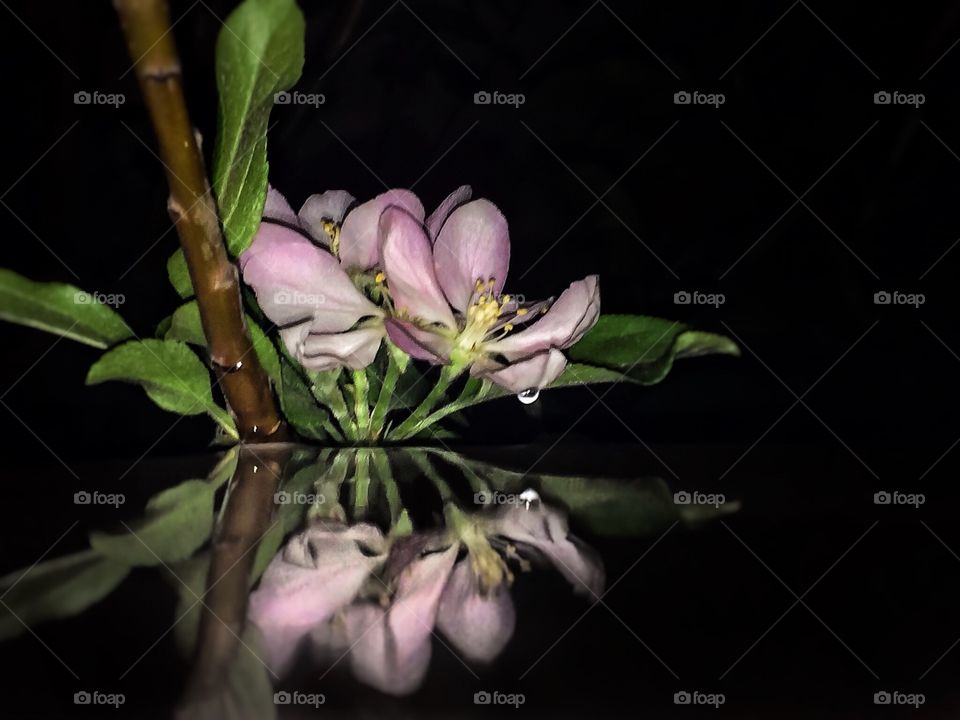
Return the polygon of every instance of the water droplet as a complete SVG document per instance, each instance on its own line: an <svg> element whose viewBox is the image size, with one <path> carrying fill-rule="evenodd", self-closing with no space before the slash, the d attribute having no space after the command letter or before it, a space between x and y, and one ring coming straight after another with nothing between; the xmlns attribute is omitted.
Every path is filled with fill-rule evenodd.
<svg viewBox="0 0 960 720"><path fill-rule="evenodd" d="M519 393L517 396L521 403L526 404L533 404L538 398L541 391L537 388L530 388Z"/></svg>

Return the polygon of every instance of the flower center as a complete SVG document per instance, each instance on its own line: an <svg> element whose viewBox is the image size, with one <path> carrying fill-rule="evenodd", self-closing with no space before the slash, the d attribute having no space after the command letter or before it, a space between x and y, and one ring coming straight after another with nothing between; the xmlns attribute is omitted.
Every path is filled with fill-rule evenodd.
<svg viewBox="0 0 960 720"><path fill-rule="evenodd" d="M331 219L325 218L322 221L322 230L326 233L330 240L330 251L334 256L339 257L340 232L341 226Z"/></svg>
<svg viewBox="0 0 960 720"><path fill-rule="evenodd" d="M501 322L501 317L515 304L509 294L498 297L494 294L495 278L490 278L485 281L481 278L476 280L474 298L467 310L462 330L458 336L457 345L462 351L475 351L495 331L503 335L511 331L514 326L508 322ZM524 314L526 310L517 310L515 314Z"/></svg>

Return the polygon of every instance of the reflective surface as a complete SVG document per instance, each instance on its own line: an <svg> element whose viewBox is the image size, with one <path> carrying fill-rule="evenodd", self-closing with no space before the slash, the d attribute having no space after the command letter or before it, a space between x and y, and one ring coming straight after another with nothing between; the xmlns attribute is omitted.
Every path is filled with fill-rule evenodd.
<svg viewBox="0 0 960 720"><path fill-rule="evenodd" d="M949 552L951 525L930 509L876 506L862 472L842 459L779 449L760 453L738 478L741 509L705 482L645 479L641 468L692 478L737 459L723 448L646 452L616 448L506 448L459 454L434 451L325 451L276 446L239 458L206 458L156 462L125 482L125 497L106 484L85 503L60 491L20 546L5 543L10 576L4 581L3 654L9 667L3 692L13 708L39 715L169 717L177 706L182 717L459 716L524 713L535 717L630 716L640 710L684 718L717 704L730 717L760 717L790 704L830 717L872 712L875 693L901 692L900 701L923 698L919 716L942 717L955 701L951 678L957 662L948 651L960 628L954 617L960 564Z"/></svg>

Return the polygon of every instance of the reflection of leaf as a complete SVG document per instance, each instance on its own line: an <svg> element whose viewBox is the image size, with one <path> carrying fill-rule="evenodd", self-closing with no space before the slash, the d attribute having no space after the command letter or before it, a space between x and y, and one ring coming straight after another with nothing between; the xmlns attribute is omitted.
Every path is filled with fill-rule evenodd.
<svg viewBox="0 0 960 720"><path fill-rule="evenodd" d="M34 282L10 270L0 269L0 319L33 327L102 349L130 337L133 333L118 313L99 301L96 296L68 284Z"/></svg>
<svg viewBox="0 0 960 720"><path fill-rule="evenodd" d="M94 532L90 536L90 545L105 556L136 566L148 566L179 561L186 558L207 541L213 528L215 488L207 481L189 480L153 496L147 504L144 518L129 527L129 532L118 534Z"/></svg>
<svg viewBox="0 0 960 720"><path fill-rule="evenodd" d="M695 524L736 511L739 503L728 503L719 509L699 506L692 512L687 506L677 506L673 500L673 493L662 479L654 477L627 479L579 477L522 473L444 453L443 458L475 473L495 488L505 492L518 493L528 488L536 490L545 502L562 504L577 522L591 532L601 536L638 536L656 533L675 521Z"/></svg>
<svg viewBox="0 0 960 720"><path fill-rule="evenodd" d="M25 630L24 624L31 627L39 623L77 615L100 600L117 587L129 572L129 567L122 563L103 557L91 549L38 564L25 572L18 571L0 579L0 594L6 607L0 607L0 640L12 637Z"/></svg>
<svg viewBox="0 0 960 720"><path fill-rule="evenodd" d="M171 566L170 570L173 576L168 579L178 594L178 599L175 610L175 618L177 622L174 628L174 636L178 647L183 657L191 657L196 641L203 604L197 600L204 597L210 560L209 551L199 555Z"/></svg>

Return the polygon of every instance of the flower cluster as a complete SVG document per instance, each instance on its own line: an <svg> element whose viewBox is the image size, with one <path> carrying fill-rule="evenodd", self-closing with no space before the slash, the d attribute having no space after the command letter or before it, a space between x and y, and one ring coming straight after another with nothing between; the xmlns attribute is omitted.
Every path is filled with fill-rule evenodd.
<svg viewBox="0 0 960 720"><path fill-rule="evenodd" d="M484 378L516 393L545 387L560 375L567 364L562 350L577 342L595 323L599 314L599 284L595 274L573 283L554 301L527 303L503 293L509 264L510 244L507 222L497 207L485 199L471 200L471 188L464 185L449 195L429 217L419 199L409 190L392 189L360 205L345 191L330 191L309 197L297 213L277 191L269 188L263 220L251 246L239 258L244 281L253 288L264 314L277 325L288 352L307 369L319 371L344 367L359 370L372 363L384 338L410 356Z"/></svg>
<svg viewBox="0 0 960 720"><path fill-rule="evenodd" d="M548 561L570 581L576 591L596 600L602 593L606 578L597 554L570 534L565 514L539 504L529 509L514 505L491 514L463 515L445 531L418 531L406 536L384 536L376 526L317 519L290 540L269 565L250 601L249 616L262 632L269 668L279 676L291 669L299 651L309 649L313 655L332 662L348 656L351 669L360 680L384 692L401 696L418 689L428 669L431 653L431 635L438 629L457 652L470 661L489 662L497 657L513 634L517 616L508 590L513 577L507 561L526 569L531 561Z"/></svg>

